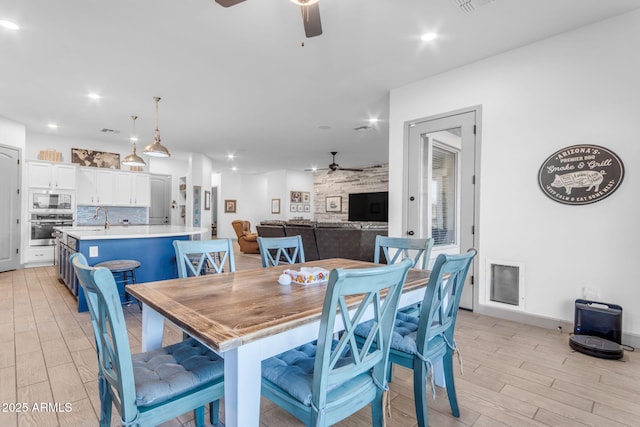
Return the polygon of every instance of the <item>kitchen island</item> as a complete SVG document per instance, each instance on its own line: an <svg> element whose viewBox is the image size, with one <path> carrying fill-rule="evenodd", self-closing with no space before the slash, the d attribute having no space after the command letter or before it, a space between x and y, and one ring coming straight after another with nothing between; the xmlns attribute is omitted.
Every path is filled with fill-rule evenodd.
<svg viewBox="0 0 640 427"><path fill-rule="evenodd" d="M208 230L203 228L169 225L144 225L138 226L130 225L128 226L113 226L108 229L95 226L83 226L57 229L62 234L57 240L57 257L56 262L59 276L78 300L78 311L82 312L88 309L82 289L77 282L72 268L69 263L69 257L76 252L82 253L87 259L90 266L105 261L128 259L139 261L141 265L135 271L137 283L149 282L177 278L177 270L173 240L189 240L196 236L208 234ZM119 283L118 287L123 299L125 294L123 285Z"/></svg>

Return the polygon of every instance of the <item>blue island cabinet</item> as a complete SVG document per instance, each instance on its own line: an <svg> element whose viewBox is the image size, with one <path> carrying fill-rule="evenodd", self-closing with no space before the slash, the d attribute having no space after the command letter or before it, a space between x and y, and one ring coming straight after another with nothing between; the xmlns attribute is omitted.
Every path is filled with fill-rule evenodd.
<svg viewBox="0 0 640 427"><path fill-rule="evenodd" d="M135 271L136 283L150 282L177 278L177 269L175 253L173 245L173 240L190 240L190 235L182 236L153 237L143 238L89 239L78 240L76 250L81 253L87 258L89 265L94 265L105 261L129 259L139 261L141 265ZM78 312L83 312L88 310L84 292L80 285L76 284L78 304ZM123 302L125 293L122 283L118 283L119 291Z"/></svg>

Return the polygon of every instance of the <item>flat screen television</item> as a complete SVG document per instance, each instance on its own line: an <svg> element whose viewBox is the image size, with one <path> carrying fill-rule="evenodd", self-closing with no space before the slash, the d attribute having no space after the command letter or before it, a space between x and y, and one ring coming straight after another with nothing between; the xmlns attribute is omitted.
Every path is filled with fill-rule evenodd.
<svg viewBox="0 0 640 427"><path fill-rule="evenodd" d="M388 222L388 192L370 192L366 193L349 193L348 218L349 221L380 222Z"/></svg>

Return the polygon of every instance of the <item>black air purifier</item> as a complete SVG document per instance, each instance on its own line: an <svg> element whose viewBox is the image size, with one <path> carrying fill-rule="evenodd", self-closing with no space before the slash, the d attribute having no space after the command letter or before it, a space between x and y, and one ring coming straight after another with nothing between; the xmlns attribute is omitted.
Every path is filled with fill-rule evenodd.
<svg viewBox="0 0 640 427"><path fill-rule="evenodd" d="M619 359L623 357L623 349L621 345L622 327L622 307L617 305L580 299L575 300L574 335L570 337L569 343L571 348L577 351L591 356L608 359Z"/></svg>

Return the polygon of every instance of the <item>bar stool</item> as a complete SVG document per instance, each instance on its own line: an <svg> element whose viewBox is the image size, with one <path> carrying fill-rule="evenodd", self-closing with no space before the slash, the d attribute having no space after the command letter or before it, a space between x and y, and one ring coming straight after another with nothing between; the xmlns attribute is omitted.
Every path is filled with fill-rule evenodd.
<svg viewBox="0 0 640 427"><path fill-rule="evenodd" d="M113 275L116 283L122 283L123 294L119 294L123 298L122 305L129 305L137 302L134 300L130 300L129 294L124 290L126 285L136 283L135 270L141 266L140 262L135 260L112 260L110 261L105 261L97 264L93 267L104 267L110 270Z"/></svg>

